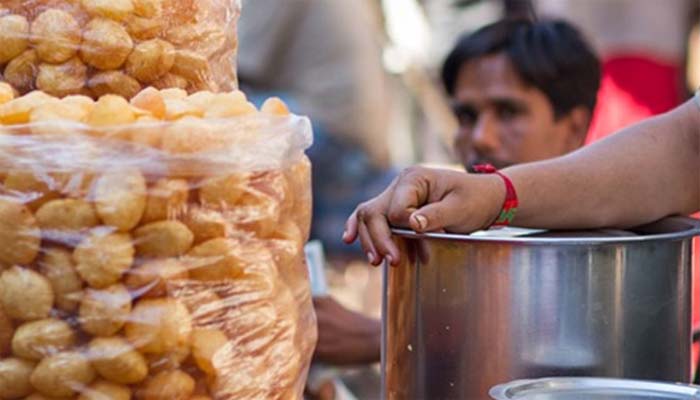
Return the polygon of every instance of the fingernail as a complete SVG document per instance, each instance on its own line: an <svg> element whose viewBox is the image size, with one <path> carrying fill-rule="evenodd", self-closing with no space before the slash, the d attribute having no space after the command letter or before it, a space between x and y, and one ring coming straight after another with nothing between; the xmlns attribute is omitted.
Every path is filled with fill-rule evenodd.
<svg viewBox="0 0 700 400"><path fill-rule="evenodd" d="M370 264L373 264L375 259L374 254L372 252L368 252L367 255L368 260Z"/></svg>
<svg viewBox="0 0 700 400"><path fill-rule="evenodd" d="M418 214L413 216L420 230L425 230L427 227L428 221L426 217L422 215Z"/></svg>
<svg viewBox="0 0 700 400"><path fill-rule="evenodd" d="M344 231L342 235L342 239L345 240L347 240L348 236L348 232L346 231Z"/></svg>

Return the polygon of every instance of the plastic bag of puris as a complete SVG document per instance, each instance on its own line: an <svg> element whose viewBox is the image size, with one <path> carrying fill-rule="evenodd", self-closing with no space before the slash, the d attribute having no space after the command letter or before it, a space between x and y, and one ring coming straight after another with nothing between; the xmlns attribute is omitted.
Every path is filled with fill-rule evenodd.
<svg viewBox="0 0 700 400"><path fill-rule="evenodd" d="M0 0L0 80L9 83L22 95L36 89L58 97L79 94L97 98L105 94L116 94L130 98L148 85L159 89L180 88L192 93L199 90L228 91L236 89L235 59L237 51L236 27L240 13L240 1L234 0Z"/></svg>
<svg viewBox="0 0 700 400"><path fill-rule="evenodd" d="M60 100L37 91L13 100L11 88L0 85L0 199L0 399L281 399L300 399L317 334L303 252L309 229L311 208L310 165L303 152L311 143L310 121L290 114L282 102L272 98L258 111L241 92L188 94L180 89L145 89L129 101L110 94L97 100L71 95Z"/></svg>

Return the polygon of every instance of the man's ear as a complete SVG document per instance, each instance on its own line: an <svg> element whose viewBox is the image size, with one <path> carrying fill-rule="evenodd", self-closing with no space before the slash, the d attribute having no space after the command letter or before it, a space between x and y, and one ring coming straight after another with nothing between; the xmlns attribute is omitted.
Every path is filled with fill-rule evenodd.
<svg viewBox="0 0 700 400"><path fill-rule="evenodd" d="M569 151L573 151L584 145L590 126L592 115L591 111L584 106L577 106L570 111L567 115L563 116L560 122L564 124L565 133L567 136L565 143Z"/></svg>

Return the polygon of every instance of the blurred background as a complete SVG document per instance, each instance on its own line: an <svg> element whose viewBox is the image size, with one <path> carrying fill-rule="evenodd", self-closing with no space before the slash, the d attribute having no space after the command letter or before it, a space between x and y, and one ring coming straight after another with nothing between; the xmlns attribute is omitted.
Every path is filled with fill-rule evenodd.
<svg viewBox="0 0 700 400"><path fill-rule="evenodd" d="M315 146L308 152L314 166L314 224L312 238L322 241L326 255L326 272L330 293L344 307L378 319L381 301L381 270L369 268L358 246L345 246L341 240L344 222L357 204L381 192L402 167L418 163L452 166L460 165L452 149L459 124L440 78L442 64L460 36L503 18L562 18L581 30L600 58L602 77L597 102L585 143L598 140L634 122L668 110L686 100L700 84L700 0L283 0L244 0L240 30L239 74L243 90L254 99L277 95L286 100L295 113L311 116L315 128ZM342 369L348 386L357 398L377 398L378 372L376 366Z"/></svg>

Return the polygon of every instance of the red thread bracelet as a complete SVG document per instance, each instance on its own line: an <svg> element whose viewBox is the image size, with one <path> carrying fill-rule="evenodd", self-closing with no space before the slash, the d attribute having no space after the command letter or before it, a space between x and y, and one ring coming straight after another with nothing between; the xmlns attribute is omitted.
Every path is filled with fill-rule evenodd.
<svg viewBox="0 0 700 400"><path fill-rule="evenodd" d="M482 164L473 166L474 173L485 174L495 174L502 178L506 187L506 196L501 211L495 221L490 226L502 227L511 225L517 211L519 203L515 188L510 178L500 172L493 166L489 164Z"/></svg>

